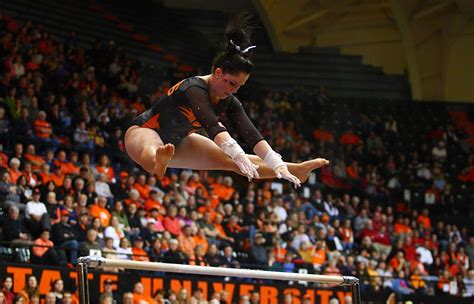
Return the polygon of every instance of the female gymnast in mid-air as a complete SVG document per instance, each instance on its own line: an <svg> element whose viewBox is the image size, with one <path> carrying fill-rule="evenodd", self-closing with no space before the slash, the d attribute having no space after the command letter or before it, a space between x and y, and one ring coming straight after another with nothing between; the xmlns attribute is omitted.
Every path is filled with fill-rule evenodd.
<svg viewBox="0 0 474 304"><path fill-rule="evenodd" d="M246 83L254 67L249 58L250 50L256 46L249 46L252 27L249 16L241 15L232 18L227 26L225 34L227 39L223 50L213 59L212 74L187 78L176 84L150 108L135 118L132 125L125 134L125 145L128 155L148 172L163 176L167 167L200 170L228 170L244 175L250 180L254 178L284 178L298 187L307 179L310 172L329 163L326 159L318 158L300 163L285 163L279 154L275 152L249 119L240 102L233 94ZM225 115L227 119L256 155L248 155L230 135L224 125L218 119L218 115ZM210 138L195 133L203 127Z"/></svg>

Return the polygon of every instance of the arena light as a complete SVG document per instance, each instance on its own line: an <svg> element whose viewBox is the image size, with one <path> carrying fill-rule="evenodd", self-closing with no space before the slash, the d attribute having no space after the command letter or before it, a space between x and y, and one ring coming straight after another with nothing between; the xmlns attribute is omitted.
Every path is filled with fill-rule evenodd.
<svg viewBox="0 0 474 304"><path fill-rule="evenodd" d="M303 281L330 284L336 284L342 286L350 286L354 304L361 304L360 293L359 279L352 276L337 276L291 273L271 271L225 268L198 266L177 264L153 262L145 262L122 260L101 258L101 257L88 256L86 257L79 257L77 265L79 300L81 304L90 304L88 280L87 281L88 268L95 268L112 267L141 270L167 272L228 277L235 277L292 281Z"/></svg>

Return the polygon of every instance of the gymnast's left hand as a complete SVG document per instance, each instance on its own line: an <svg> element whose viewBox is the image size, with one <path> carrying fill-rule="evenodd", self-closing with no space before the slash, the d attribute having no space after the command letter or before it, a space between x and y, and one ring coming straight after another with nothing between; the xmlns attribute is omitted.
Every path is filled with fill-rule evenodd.
<svg viewBox="0 0 474 304"><path fill-rule="evenodd" d="M281 179L282 178L289 181L294 184L295 188L299 188L301 186L301 182L297 177L290 173L287 166L283 166L276 167L274 171L277 177L277 178Z"/></svg>

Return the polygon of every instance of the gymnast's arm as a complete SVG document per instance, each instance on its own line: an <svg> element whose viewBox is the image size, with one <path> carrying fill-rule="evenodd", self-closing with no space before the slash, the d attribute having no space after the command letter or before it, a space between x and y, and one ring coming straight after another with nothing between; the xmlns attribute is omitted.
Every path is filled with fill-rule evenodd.
<svg viewBox="0 0 474 304"><path fill-rule="evenodd" d="M246 139L249 146L251 146L255 154L256 154L266 163L268 167L272 168L278 178L283 178L295 184L295 187L299 187L301 182L298 178L290 173L287 166L283 161L280 155L274 151L256 128L247 115L242 105L238 99L234 97L229 106L227 113L236 130L242 138Z"/></svg>
<svg viewBox="0 0 474 304"><path fill-rule="evenodd" d="M274 151L271 147L261 134L256 128L246 113L241 103L238 99L234 97L230 104L228 109L227 114L231 122L239 135L244 139L245 139L249 147L251 147L254 153L264 160L266 155L271 151Z"/></svg>
<svg viewBox="0 0 474 304"><path fill-rule="evenodd" d="M229 134L223 124L219 122L217 116L211 106L208 93L204 89L194 86L187 89L185 94L188 104L199 122L207 132L209 136L237 165L243 174L244 173L250 179L259 177L257 170L258 166L254 165L248 158L243 150L240 146Z"/></svg>

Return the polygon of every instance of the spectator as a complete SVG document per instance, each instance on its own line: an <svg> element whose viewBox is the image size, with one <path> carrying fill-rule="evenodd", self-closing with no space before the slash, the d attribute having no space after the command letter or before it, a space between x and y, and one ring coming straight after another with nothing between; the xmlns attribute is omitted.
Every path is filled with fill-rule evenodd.
<svg viewBox="0 0 474 304"><path fill-rule="evenodd" d="M32 196L32 200L27 203L25 209L26 223L29 231L33 238L36 238L42 231L51 229L51 221L48 214L45 204L39 201L41 193L39 188L34 188Z"/></svg>
<svg viewBox="0 0 474 304"><path fill-rule="evenodd" d="M90 208L90 213L92 217L96 217L100 219L100 223L101 227L108 227L111 219L111 215L106 206L107 204L107 199L104 197L98 197L95 203L95 204L91 205Z"/></svg>
<svg viewBox="0 0 474 304"><path fill-rule="evenodd" d="M95 191L99 197L100 196L107 198L109 201L113 201L113 195L109 185L107 181L108 178L105 174L101 173L98 179L95 183Z"/></svg>
<svg viewBox="0 0 474 304"><path fill-rule="evenodd" d="M249 255L250 262L254 264L256 267L261 268L266 267L264 266L268 264L268 258L267 249L264 247L265 239L261 233L256 233L254 239L254 243L251 245Z"/></svg>
<svg viewBox="0 0 474 304"><path fill-rule="evenodd" d="M405 278L405 271L401 270L397 272L397 276L393 281L393 288L394 292L399 293L397 294L408 295L414 293L414 289L410 288L408 283Z"/></svg>
<svg viewBox="0 0 474 304"><path fill-rule="evenodd" d="M103 287L104 291L101 294L99 298L99 299L101 302L108 301L111 303L113 303L114 297L113 289L114 285L114 282L110 279L105 279L103 283ZM110 299L105 299L108 298Z"/></svg>
<svg viewBox="0 0 474 304"><path fill-rule="evenodd" d="M115 250L114 245L114 241L113 239L109 237L105 237L104 240L104 246L102 249L102 254L104 258L111 259L117 259L118 257L117 251ZM118 272L119 270L118 268L114 267L104 267L104 271L109 272Z"/></svg>
<svg viewBox="0 0 474 304"><path fill-rule="evenodd" d="M114 216L112 216L110 221L110 225L105 228L104 232L104 236L112 239L113 241L113 245L115 248L119 247L120 239L125 236L125 232L122 229L119 222L118 218Z"/></svg>
<svg viewBox="0 0 474 304"><path fill-rule="evenodd" d="M122 303L125 304L133 304L134 302L134 294L131 292L124 292L122 298Z"/></svg>
<svg viewBox="0 0 474 304"><path fill-rule="evenodd" d="M163 224L166 230L170 232L174 237L177 237L182 234L182 231L179 223L179 219L175 216L177 216L177 210L176 206L172 205L168 206L167 214L163 220Z"/></svg>
<svg viewBox="0 0 474 304"><path fill-rule="evenodd" d="M144 239L140 236L136 236L133 240L132 252L133 256L133 260L138 261L142 261L149 262L150 260L148 254L144 249Z"/></svg>
<svg viewBox="0 0 474 304"><path fill-rule="evenodd" d="M69 212L66 208L61 211L60 222L54 225L52 229L54 243L65 250L69 255L69 260L71 264L76 264L78 255L79 242L77 241L78 237L75 230L73 226L69 224Z"/></svg>
<svg viewBox="0 0 474 304"><path fill-rule="evenodd" d="M2 291L4 296L3 303L8 304L8 303L12 303L14 297L14 293L12 290L13 285L13 281L12 277L8 276L4 278L2 286L0 290Z"/></svg>
<svg viewBox="0 0 474 304"><path fill-rule="evenodd" d="M55 279L51 284L51 288L50 292L55 296L56 300L62 300L64 295L64 284L63 280L59 279Z"/></svg>
<svg viewBox="0 0 474 304"><path fill-rule="evenodd" d="M189 257L179 249L179 241L175 239L171 239L170 241L169 239L169 250L163 254L163 262L168 263L183 264L187 264L189 260Z"/></svg>
<svg viewBox="0 0 474 304"><path fill-rule="evenodd" d="M38 264L55 265L66 265L67 263L64 257L59 253L58 253L54 247L54 243L50 239L50 231L46 229L42 231L39 238L34 241L34 246L33 250L34 262Z"/></svg>
<svg viewBox="0 0 474 304"><path fill-rule="evenodd" d="M18 292L18 293L14 298L13 303L17 303L15 298L17 297L17 296L22 298L25 302L25 303L29 303L30 299L34 297L39 295L39 288L37 278L33 275L29 275L27 278L25 288Z"/></svg>
<svg viewBox="0 0 474 304"><path fill-rule="evenodd" d="M133 254L131 246L130 248L130 243L127 237L122 237L119 244L119 248L118 246L116 250L117 252L117 257L118 259L127 260L131 260Z"/></svg>
<svg viewBox="0 0 474 304"><path fill-rule="evenodd" d="M134 284L133 291L133 303L146 303L150 304L154 303L153 299L148 296L147 297L144 293L144 288L142 283L141 282L137 282Z"/></svg>
<svg viewBox="0 0 474 304"><path fill-rule="evenodd" d="M45 304L56 304L56 297L53 292L48 292L45 297Z"/></svg>
<svg viewBox="0 0 474 304"><path fill-rule="evenodd" d="M126 171L121 171L119 175L119 180L116 184L112 184L111 190L114 195L115 199L119 200L123 200L129 197L130 188L127 183L127 182L129 175Z"/></svg>
<svg viewBox="0 0 474 304"><path fill-rule="evenodd" d="M22 175L22 172L19 170L21 163L19 159L15 157L14 157L12 158L11 158L9 163L8 174L9 172L11 182L15 184L16 183L18 178Z"/></svg>
<svg viewBox="0 0 474 304"><path fill-rule="evenodd" d="M100 175L102 172L107 178L107 182L111 183L115 183L116 182L114 169L110 166L110 161L107 155L101 155L98 162L96 166L97 171Z"/></svg>
<svg viewBox="0 0 474 304"><path fill-rule="evenodd" d="M99 243L97 241L97 237L98 233L95 229L91 228L89 228L86 235L86 239L85 241L80 243L79 246L79 252L80 256L102 256Z"/></svg>

